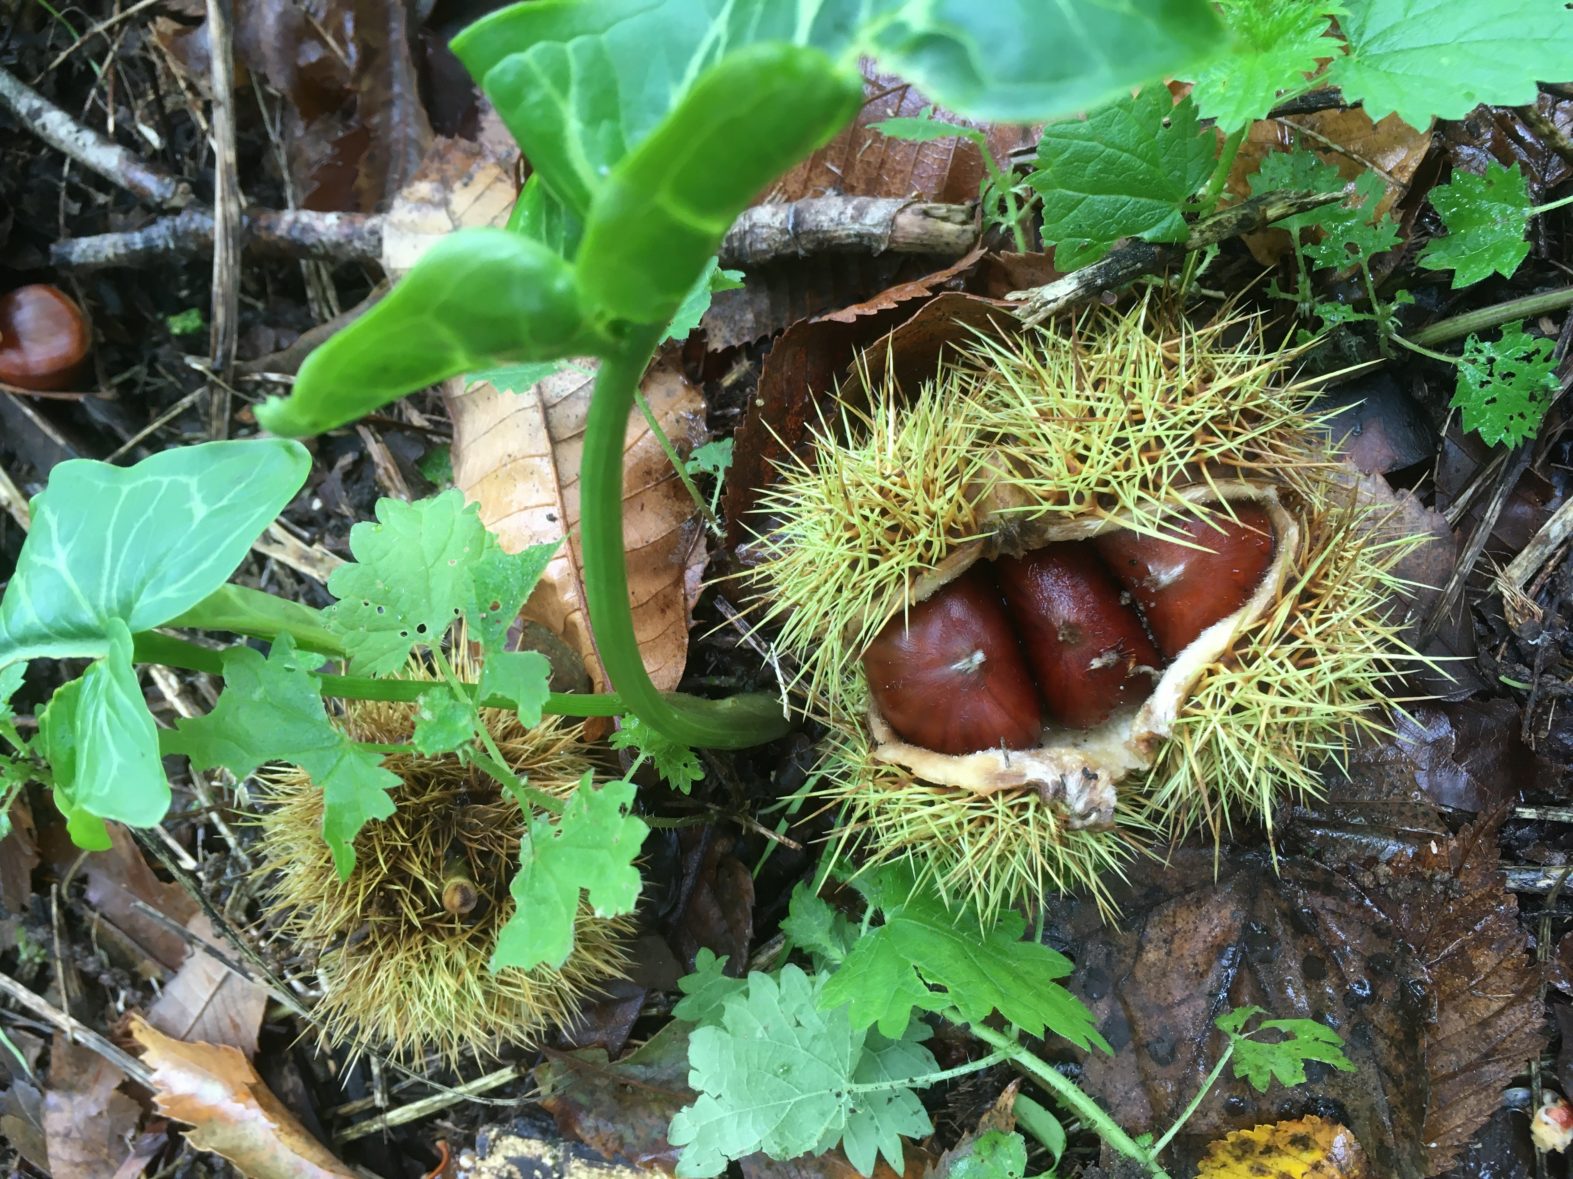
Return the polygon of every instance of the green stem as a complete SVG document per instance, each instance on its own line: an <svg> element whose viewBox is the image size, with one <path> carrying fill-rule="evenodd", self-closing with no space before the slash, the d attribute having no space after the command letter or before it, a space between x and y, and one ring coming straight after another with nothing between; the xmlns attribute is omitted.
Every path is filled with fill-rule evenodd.
<svg viewBox="0 0 1573 1179"><path fill-rule="evenodd" d="M972 140L978 149L987 174L1005 204L1008 218L1017 252L1029 253L1029 246L1021 221L1021 214L1013 187L1008 184L990 149L986 135L980 131L974 130L966 133L966 137Z"/></svg>
<svg viewBox="0 0 1573 1179"><path fill-rule="evenodd" d="M1557 290L1519 298L1442 320L1412 334L1411 341L1424 346L1439 344L1462 338L1472 333L1567 307L1573 304L1573 286Z"/></svg>
<svg viewBox="0 0 1573 1179"><path fill-rule="evenodd" d="M1403 347L1418 354L1434 360L1456 366L1459 362L1459 358L1435 351L1418 344L1397 333L1389 333L1389 339Z"/></svg>
<svg viewBox="0 0 1573 1179"><path fill-rule="evenodd" d="M713 533L717 537L723 536L724 531L715 513L699 491L674 445L655 416L642 392L635 390L636 403L652 433L666 456L669 462Z"/></svg>
<svg viewBox="0 0 1573 1179"><path fill-rule="evenodd" d="M603 358L586 422L580 473L583 576L590 618L602 664L628 710L666 737L690 746L736 749L760 744L785 734L790 727L777 699L766 695L745 695L717 701L661 694L650 680L643 663L631 612L622 528L623 442L640 379L664 328L640 327L615 354Z"/></svg>
<svg viewBox="0 0 1573 1179"><path fill-rule="evenodd" d="M1151 1150L1154 1157L1158 1156L1200 1106L1202 1102L1211 1091L1222 1074L1224 1067L1233 1055L1235 1041L1231 1039L1213 1068L1190 1102L1164 1134L1152 1145Z"/></svg>
<svg viewBox="0 0 1573 1179"><path fill-rule="evenodd" d="M1225 138L1213 172L1199 198L1199 209L1203 217L1215 211L1220 200L1224 185L1242 144L1246 128L1243 126ZM1193 250L1187 254L1179 288L1182 295L1189 290L1194 279L1200 256L1199 252Z"/></svg>
<svg viewBox="0 0 1573 1179"><path fill-rule="evenodd" d="M1531 217L1545 214L1566 206L1573 204L1573 194L1542 205L1533 207L1527 213Z"/></svg>
<svg viewBox="0 0 1573 1179"><path fill-rule="evenodd" d="M902 1078L890 1081L846 1085L845 1091L850 1093L887 1091L893 1088L902 1087L914 1089L927 1087L987 1069L1007 1059L1008 1053L997 1051L987 1057L949 1069L919 1076Z"/></svg>
<svg viewBox="0 0 1573 1179"><path fill-rule="evenodd" d="M983 1024L964 1020L957 1012L949 1012L946 1017L967 1027L978 1038L996 1048L1002 1055L1053 1092L1060 1101L1070 1108L1114 1150L1138 1163L1155 1179L1168 1179L1168 1175L1157 1161L1156 1152L1139 1144L1095 1101L1073 1083L1019 1043Z"/></svg>
<svg viewBox="0 0 1573 1179"><path fill-rule="evenodd" d="M498 755L482 752L472 746L464 753L467 758L510 791L526 813L531 805L536 806L555 816L562 816L565 803L547 793L529 785L510 770Z"/></svg>

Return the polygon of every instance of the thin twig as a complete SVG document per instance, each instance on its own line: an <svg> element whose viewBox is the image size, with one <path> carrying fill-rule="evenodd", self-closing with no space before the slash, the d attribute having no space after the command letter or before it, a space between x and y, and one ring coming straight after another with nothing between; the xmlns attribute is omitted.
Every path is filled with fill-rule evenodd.
<svg viewBox="0 0 1573 1179"><path fill-rule="evenodd" d="M24 532L30 531L30 511L27 499L11 479L4 469L0 467L0 505L16 522Z"/></svg>
<svg viewBox="0 0 1573 1179"><path fill-rule="evenodd" d="M212 100L211 126L215 163L213 269L209 361L220 379L212 383L208 431L214 440L228 437L232 399L233 372L238 334L241 202L236 155L236 128L233 100L233 0L206 0Z"/></svg>
<svg viewBox="0 0 1573 1179"><path fill-rule="evenodd" d="M240 232L241 247L276 257L369 263L380 261L384 220L380 215L317 211L252 209L241 215ZM50 261L55 268L80 272L119 266L136 267L158 260L198 257L212 251L215 229L211 209L193 207L130 231L63 239L50 246Z"/></svg>
<svg viewBox="0 0 1573 1179"><path fill-rule="evenodd" d="M152 1090L152 1070L111 1042L85 1026L65 1012L55 1007L5 973L0 973L0 991L13 999L23 1007L59 1030L71 1040L95 1052L145 1088Z"/></svg>
<svg viewBox="0 0 1573 1179"><path fill-rule="evenodd" d="M0 67L0 105L13 112L22 126L62 153L141 199L163 207L180 208L191 200L191 190L185 182L77 121L4 69Z"/></svg>
<svg viewBox="0 0 1573 1179"><path fill-rule="evenodd" d="M419 1120L471 1097L491 1090L525 1075L527 1069L518 1065L511 1065L456 1087L393 1110L381 1116L343 1128L332 1135L334 1143L341 1143L368 1136L400 1125Z"/></svg>

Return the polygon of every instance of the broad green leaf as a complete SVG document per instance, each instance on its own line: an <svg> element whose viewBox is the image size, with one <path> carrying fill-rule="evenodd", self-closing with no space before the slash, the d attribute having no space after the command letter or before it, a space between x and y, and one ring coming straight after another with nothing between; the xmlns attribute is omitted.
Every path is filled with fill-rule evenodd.
<svg viewBox="0 0 1573 1179"><path fill-rule="evenodd" d="M1538 81L1564 78L1573 59L1573 14L1562 0L1493 0L1489 3L1460 3L1456 0L1348 0L1340 25L1351 49L1333 61L1326 80L1340 87L1346 102L1359 103L1374 122L1393 112L1423 131L1433 118L1460 119L1479 104L1515 106L1536 102Z"/></svg>
<svg viewBox="0 0 1573 1179"><path fill-rule="evenodd" d="M1007 913L991 928L985 928L973 909L950 910L930 887L913 885L909 870L893 865L853 878L857 888L880 898L885 923L861 937L825 987L825 1002L849 1005L854 1026L865 1027L877 1021L885 1032L905 1026L912 1010L954 1006L965 1019L978 1022L996 1011L1011 1023L1038 1037L1050 1030L1085 1049L1093 1045L1110 1050L1095 1028L1091 1012L1056 980L1071 973L1071 963L1063 955L1041 944L1021 940L1026 921L1018 914Z"/></svg>
<svg viewBox="0 0 1573 1179"><path fill-rule="evenodd" d="M1342 55L1343 44L1331 34L1330 16L1344 12L1342 6L1322 0L1220 0L1219 9L1231 38L1226 53L1215 58L1194 76L1191 94L1202 116L1213 119L1222 131L1232 132L1265 115L1286 95L1302 92L1310 86L1305 76L1316 72L1319 60Z"/></svg>
<svg viewBox="0 0 1573 1179"><path fill-rule="evenodd" d="M1199 132L1195 105L1188 98L1177 105L1163 86L1154 84L1135 97L1126 97L1091 113L1085 121L1073 120L1049 125L1038 147L1038 169L1027 180L1043 197L1043 237L1056 245L1056 266L1067 271L1099 259L1116 240L1130 235L1157 242L1182 242L1190 231L1181 211L1212 170L1217 141L1212 132Z"/></svg>
<svg viewBox="0 0 1573 1179"><path fill-rule="evenodd" d="M825 1010L818 1001L822 980L787 964L776 978L756 972L722 1004L719 1024L696 1028L689 1042L690 1083L701 1095L672 1120L668 1140L683 1149L676 1172L681 1176L719 1175L728 1161L760 1150L775 1160L828 1150L843 1139L849 1159L865 1174L871 1174L877 1151L900 1173L902 1169L901 1135L924 1136L933 1128L908 1082L935 1069L935 1061L916 1037L894 1042L853 1028L843 1010ZM854 1084L874 1087L860 1092L849 1091Z"/></svg>
<svg viewBox="0 0 1573 1179"><path fill-rule="evenodd" d="M319 655L297 651L289 635L282 635L266 657L248 647L233 647L224 652L224 687L211 713L183 720L164 738L166 752L187 754L198 770L222 766L243 779L267 762L280 761L298 765L324 792L324 833L340 877L347 880L355 865L353 839L365 822L390 816L395 808L388 791L400 785L398 777L381 766L379 756L360 749L328 719L314 671L323 662Z"/></svg>
<svg viewBox="0 0 1573 1179"><path fill-rule="evenodd" d="M10 721L15 715L10 704L11 699L23 683L27 667L26 662L19 662L0 669L0 722Z"/></svg>
<svg viewBox="0 0 1573 1179"><path fill-rule="evenodd" d="M337 657L345 654L341 640L324 622L321 611L304 604L245 586L229 583L220 587L190 609L169 620L166 625L173 628L225 631L271 640L284 633L290 634L298 646Z"/></svg>
<svg viewBox="0 0 1573 1179"><path fill-rule="evenodd" d="M611 735L609 742L614 749L632 749L648 758L668 785L686 795L691 793L693 784L703 779L704 770L695 752L687 746L664 736L631 713L622 718L619 728Z"/></svg>
<svg viewBox="0 0 1573 1179"><path fill-rule="evenodd" d="M540 724L543 708L549 695L550 662L543 654L533 651L495 651L487 656L482 666L478 690L479 699L484 700L500 697L508 700L518 715L520 722L529 728Z"/></svg>
<svg viewBox="0 0 1573 1179"><path fill-rule="evenodd" d="M478 730L479 718L473 701L457 697L451 690L441 688L423 693L417 706L412 742L422 755L432 757L452 752L467 744Z"/></svg>
<svg viewBox="0 0 1573 1179"><path fill-rule="evenodd" d="M502 229L477 228L458 231L435 244L388 295L349 328L336 334L309 355L288 398L272 397L256 408L257 420L271 432L288 436L313 435L352 421L404 395L453 376L506 363L538 362L596 353L604 345L582 302L571 266L547 247Z"/></svg>
<svg viewBox="0 0 1573 1179"><path fill-rule="evenodd" d="M273 438L208 443L163 451L126 469L91 460L71 460L54 467L46 487L32 502L33 523L0 606L0 667L33 657L100 657L109 650L109 619L120 619L133 634L160 626L198 604L226 581L259 535L302 485L310 466L309 454L299 444Z"/></svg>
<svg viewBox="0 0 1573 1179"><path fill-rule="evenodd" d="M490 653L503 651L509 630L517 619L521 609L560 546L560 541L534 545L512 554L505 552L491 533L487 532L480 558L471 568L469 596L464 608L471 639L480 643L485 651Z"/></svg>
<svg viewBox="0 0 1573 1179"><path fill-rule="evenodd" d="M745 987L745 980L727 976L724 972L727 959L716 955L708 949L702 947L696 954L694 971L678 980L678 986L685 996L673 1006L672 1013L678 1019L698 1024L718 1023L725 1000Z"/></svg>
<svg viewBox="0 0 1573 1179"><path fill-rule="evenodd" d="M111 838L103 820L76 803L73 787L76 776L78 743L78 711L84 680L80 677L61 686L38 713L39 732L34 747L50 768L53 801L67 821L67 831L75 846L90 850L107 850L111 845Z"/></svg>
<svg viewBox="0 0 1573 1179"><path fill-rule="evenodd" d="M1462 411L1462 427L1476 432L1489 444L1515 445L1534 437L1559 387L1552 340L1528 336L1522 320L1504 326L1500 340L1487 342L1472 334L1466 341L1451 406Z"/></svg>
<svg viewBox="0 0 1573 1179"><path fill-rule="evenodd" d="M1053 1161L1057 1162L1064 1153L1067 1145L1067 1135L1064 1127L1057 1117L1046 1108L1031 1097L1018 1093L1011 1107L1018 1126L1029 1133L1050 1152Z"/></svg>
<svg viewBox="0 0 1573 1179"><path fill-rule="evenodd" d="M1530 249L1524 230L1531 207L1525 181L1516 163L1507 169L1492 161L1482 177L1456 170L1449 184L1434 187L1428 196L1448 229L1445 237L1433 238L1419 260L1420 267L1435 270L1454 269L1453 290L1481 281L1493 273L1510 278Z"/></svg>
<svg viewBox="0 0 1573 1179"><path fill-rule="evenodd" d="M818 50L762 43L729 54L695 81L666 120L616 165L593 195L577 260L580 288L589 303L615 317L646 324L669 322L735 219L772 179L829 139L854 116L862 101L862 79L855 69L838 66Z"/></svg>
<svg viewBox="0 0 1573 1179"><path fill-rule="evenodd" d="M467 605L476 602L473 571L487 554L488 535L473 504L466 504L462 491L454 488L413 504L384 497L375 507L377 521L357 523L350 531L350 547L356 561L337 567L330 576L329 589L339 600L323 614L350 652L352 672L389 675L402 669L415 645L436 646Z"/></svg>
<svg viewBox="0 0 1573 1179"><path fill-rule="evenodd" d="M587 772L559 819L534 816L520 850L520 868L509 886L516 908L500 932L489 966L494 971L511 966L527 969L544 964L552 968L560 967L572 949L574 921L583 893L598 916L613 916L632 912L642 884L634 863L649 828L643 821L626 813L636 789L627 781L613 781L595 789Z"/></svg>
<svg viewBox="0 0 1573 1179"><path fill-rule="evenodd" d="M1329 1027L1312 1019L1265 1019L1250 1033L1244 1030L1251 1019L1263 1012L1259 1007L1250 1006L1231 1010L1214 1021L1230 1040L1234 1050L1230 1064L1234 1075L1250 1084L1259 1092L1266 1092L1274 1080L1287 1087L1306 1082L1305 1065L1306 1061L1318 1061L1340 1071L1353 1072L1355 1068L1342 1051L1343 1039ZM1263 1032L1277 1032L1279 1037L1274 1042L1258 1039Z"/></svg>
<svg viewBox="0 0 1573 1179"><path fill-rule="evenodd" d="M91 841L81 846L100 846L104 819L142 828L157 825L168 811L172 793L162 767L157 726L147 708L133 664L131 635L120 618L109 618L106 627L110 647L103 657L91 664L80 678L58 689L39 719L44 735L40 748L50 762L56 801L75 839L79 830Z"/></svg>

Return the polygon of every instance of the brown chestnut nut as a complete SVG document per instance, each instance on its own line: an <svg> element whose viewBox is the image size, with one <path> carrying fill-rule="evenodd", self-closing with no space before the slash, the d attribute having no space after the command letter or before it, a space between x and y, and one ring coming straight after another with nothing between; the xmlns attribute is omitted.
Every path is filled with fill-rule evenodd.
<svg viewBox="0 0 1573 1179"><path fill-rule="evenodd" d="M996 567L1004 596L1050 718L1073 728L1091 728L1103 722L1118 706L1142 700L1151 692L1161 661L1135 610L1122 601L1121 588L1086 542L1056 543L1022 557L1001 560Z"/></svg>
<svg viewBox="0 0 1573 1179"><path fill-rule="evenodd" d="M1094 539L1097 552L1140 607L1158 647L1165 657L1173 658L1209 626L1240 608L1253 592L1273 559L1275 540L1269 514L1257 504L1236 505L1235 519L1219 516L1167 522L1166 531L1202 547L1196 548L1127 531L1108 533Z"/></svg>
<svg viewBox="0 0 1573 1179"><path fill-rule="evenodd" d="M964 754L992 748L1023 749L1038 745L1041 732L1040 702L1020 646L1007 620L996 588L976 566L886 624L862 656L871 693L880 713L904 741L944 754Z"/></svg>
<svg viewBox="0 0 1573 1179"><path fill-rule="evenodd" d="M37 284L20 287L0 297L0 381L29 390L53 390L68 387L76 377L89 350L91 335L86 316L74 301L53 285Z"/></svg>

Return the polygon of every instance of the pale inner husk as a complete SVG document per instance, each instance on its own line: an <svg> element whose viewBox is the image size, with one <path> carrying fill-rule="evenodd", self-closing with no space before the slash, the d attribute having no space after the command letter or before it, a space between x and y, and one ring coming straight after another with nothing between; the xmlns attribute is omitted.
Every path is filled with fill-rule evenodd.
<svg viewBox="0 0 1573 1179"><path fill-rule="evenodd" d="M1242 607L1207 628L1169 664L1142 705L1124 708L1091 730L1047 729L1043 746L1026 750L988 750L962 755L941 754L900 740L871 701L867 715L877 760L902 766L926 781L983 794L1027 787L1035 790L1061 810L1070 828L1099 828L1113 825L1117 784L1129 775L1149 768L1193 687L1210 665L1227 655L1241 630L1263 615L1278 598L1300 549L1300 525L1270 486L1224 480L1177 491L1177 500L1201 505L1253 501L1265 507L1275 531L1274 559L1253 594ZM1027 522L1018 530L1025 551L1059 541L1080 540L1129 526L1118 518L1093 520ZM914 586L913 601L923 600L988 554L980 541L955 552L940 568Z"/></svg>

